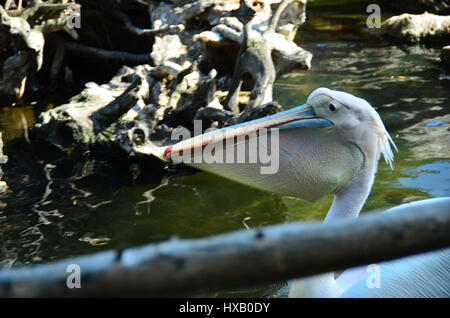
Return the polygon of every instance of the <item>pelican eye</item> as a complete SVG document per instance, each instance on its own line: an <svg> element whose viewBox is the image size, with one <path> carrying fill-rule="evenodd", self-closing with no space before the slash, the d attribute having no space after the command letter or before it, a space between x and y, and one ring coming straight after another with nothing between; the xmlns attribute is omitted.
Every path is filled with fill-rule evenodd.
<svg viewBox="0 0 450 318"><path fill-rule="evenodd" d="M329 104L329 109L331 112L335 112L337 109L337 107L332 103Z"/></svg>

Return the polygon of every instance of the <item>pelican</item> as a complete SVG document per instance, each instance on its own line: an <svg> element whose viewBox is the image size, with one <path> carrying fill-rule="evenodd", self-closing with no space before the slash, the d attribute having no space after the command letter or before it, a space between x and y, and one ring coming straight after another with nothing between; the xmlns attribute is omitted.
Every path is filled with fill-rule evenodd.
<svg viewBox="0 0 450 318"><path fill-rule="evenodd" d="M372 188L380 156L393 168L393 154L391 146L397 150L379 115L368 102L348 93L321 87L312 92L304 105L270 116L202 134L179 142L164 149L164 158L168 160L178 160L195 167L261 190L304 199L313 202L328 194L334 194L334 200L323 222L329 222L358 216ZM333 272L291 281L289 297L450 297L450 248L447 248L378 264L381 277L381 288L369 288L367 282L367 266L349 269L338 276ZM405 207L411 209L438 208L450 211L450 198L422 201ZM269 153L274 156L274 169L267 169ZM210 157L204 161L206 155Z"/></svg>

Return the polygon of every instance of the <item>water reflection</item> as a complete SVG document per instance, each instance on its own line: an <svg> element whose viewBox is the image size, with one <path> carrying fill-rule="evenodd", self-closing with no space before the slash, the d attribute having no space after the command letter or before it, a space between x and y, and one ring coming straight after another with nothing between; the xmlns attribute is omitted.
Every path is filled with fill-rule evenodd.
<svg viewBox="0 0 450 318"><path fill-rule="evenodd" d="M411 157L417 160L422 160L432 158L450 158L450 148L449 144L450 136L450 114L445 114L445 115L429 118L427 116L422 120L404 129L399 132L403 139L409 141L411 145L410 149L411 153ZM444 109L439 106L432 106L438 111L449 111L448 109Z"/></svg>
<svg viewBox="0 0 450 318"><path fill-rule="evenodd" d="M450 161L438 161L415 167L403 168L407 171L404 173L410 177L400 178L397 180L404 188L420 188L428 192L431 197L437 197L448 196L450 193Z"/></svg>

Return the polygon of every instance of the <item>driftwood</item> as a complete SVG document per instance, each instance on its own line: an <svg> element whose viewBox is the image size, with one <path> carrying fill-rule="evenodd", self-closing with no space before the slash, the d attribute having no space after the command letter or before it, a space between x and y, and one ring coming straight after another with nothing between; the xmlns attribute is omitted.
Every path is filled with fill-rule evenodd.
<svg viewBox="0 0 450 318"><path fill-rule="evenodd" d="M135 108L144 107L142 100L149 95L149 84L143 67L130 68L124 67L108 84L100 85L91 82L84 91L71 99L69 103L43 113L41 115L35 124L35 128L32 132L33 139L39 143L42 137L43 143L47 143L63 151L73 150L75 145L79 148L87 149L97 141L97 134L107 134L107 129L121 117Z"/></svg>
<svg viewBox="0 0 450 318"><path fill-rule="evenodd" d="M399 257L450 246L450 215L447 201L438 208L426 209L422 208L409 210L404 208L394 213L364 215L356 220L345 220L330 224L311 224L293 223L239 231L202 239L172 240L163 243L116 251L108 251L61 261L46 265L36 265L22 269L0 271L0 297L24 297L63 296L68 297L101 296L154 297L193 296L228 289L249 287L304 276L392 259ZM80 268L79 288L68 289L67 282L74 284L73 269L74 263Z"/></svg>
<svg viewBox="0 0 450 318"><path fill-rule="evenodd" d="M450 16L442 16L429 13L425 13L418 15L405 13L401 15L391 17L382 23L382 30L388 35L401 40L414 43L421 41L444 42L450 39Z"/></svg>
<svg viewBox="0 0 450 318"><path fill-rule="evenodd" d="M41 114L30 135L34 144L43 145L71 154L105 152L113 156L127 158L141 154L155 154L154 147L174 143L170 139L171 132L179 126L193 129L193 119L203 120L203 128L220 127L280 111L280 107L272 101L273 82L281 75L295 68L308 69L312 55L299 47L292 41L299 26L304 22L305 0L272 0L263 2L199 0L179 2L149 2L148 7L152 24L150 29L136 28L130 19L113 6L114 10L106 9L112 19L119 21L126 31L138 36L155 38L150 53L138 54L96 48L57 36L52 36L53 42L60 41L59 59L63 59L65 52L70 51L88 57L146 64L130 67L123 67L109 83L101 85L89 82L83 91L65 104ZM230 54L218 62L214 48ZM54 74L58 74L62 64L56 61L53 66ZM222 68L222 63L230 63L230 67ZM252 74L243 80L244 73ZM241 91L241 84L247 91Z"/></svg>
<svg viewBox="0 0 450 318"><path fill-rule="evenodd" d="M7 55L3 63L0 75L0 97L19 99L24 95L26 86L32 76L41 69L43 61L43 54L45 41L44 36L52 32L64 31L73 37L77 38L76 30L68 27L68 22L80 7L72 1L68 1L59 4L45 3L38 1L34 6L21 11L19 16L10 15L0 4L0 38L2 38L1 49L5 52L12 52L9 56Z"/></svg>
<svg viewBox="0 0 450 318"><path fill-rule="evenodd" d="M244 25L238 19L224 18L211 31L201 34L196 38L210 45L220 46L215 39L221 37L241 44L228 95L224 103L227 109L239 114L238 97L245 74L251 76L255 84L251 92L250 100L241 116L241 121L246 119L247 115L252 111L254 107L272 101L272 87L276 78L295 67L305 69L309 68L312 55L308 52L300 48L276 31L281 15L285 11L293 13L296 26L304 22L304 9L306 1L294 1L283 0L271 18L266 18L267 13L270 3L265 3L265 8ZM245 1L241 1L241 11L250 10ZM261 22L269 23L262 27ZM277 61L273 60L273 53Z"/></svg>

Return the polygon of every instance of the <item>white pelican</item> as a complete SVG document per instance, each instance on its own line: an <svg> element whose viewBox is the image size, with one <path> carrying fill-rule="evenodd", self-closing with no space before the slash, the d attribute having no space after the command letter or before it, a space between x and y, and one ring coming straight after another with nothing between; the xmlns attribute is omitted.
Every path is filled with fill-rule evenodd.
<svg viewBox="0 0 450 318"><path fill-rule="evenodd" d="M374 180L380 153L392 169L393 155L390 144L396 148L379 115L368 102L345 92L331 90L327 88L318 88L309 96L306 104L277 114L211 132L182 141L165 149L164 155L166 159L176 159L198 168L259 189L284 195L298 197L313 202L332 192L335 196L324 222L332 222L339 219L357 217L369 194ZM450 247L437 251L411 256L388 262L380 263L380 286L367 286L367 266L346 270L336 279L333 272L295 280L291 284L289 296L294 297L450 297ZM450 198L444 199L427 200L408 206L408 208L438 208L450 211ZM278 161L273 169L267 169L267 156L270 152ZM209 159L204 161L206 154Z"/></svg>

